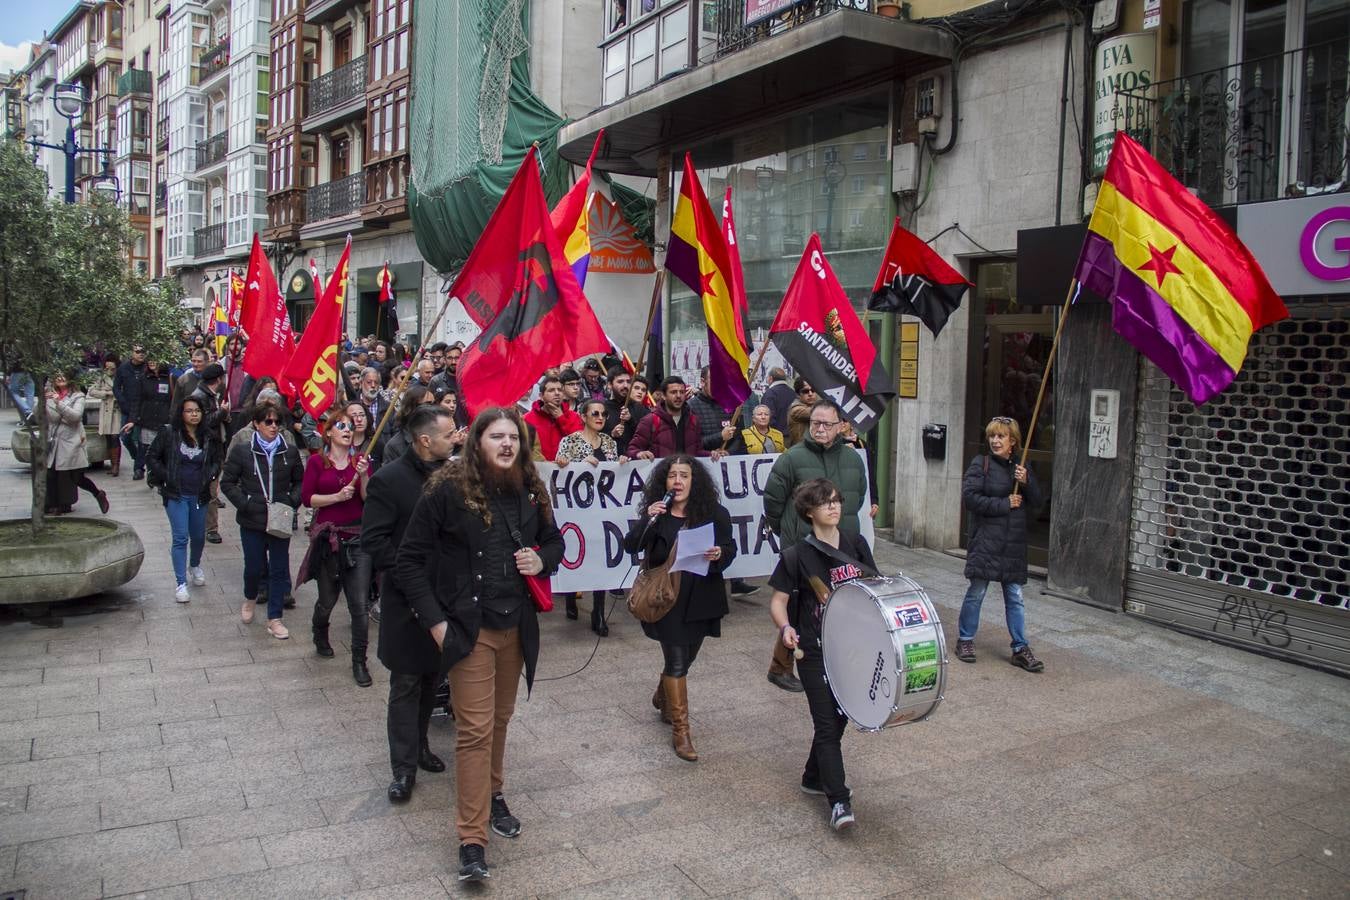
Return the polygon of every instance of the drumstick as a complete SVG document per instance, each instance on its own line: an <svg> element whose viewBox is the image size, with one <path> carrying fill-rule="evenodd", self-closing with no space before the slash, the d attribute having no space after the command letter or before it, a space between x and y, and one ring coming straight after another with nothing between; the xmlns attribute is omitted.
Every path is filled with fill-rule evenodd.
<svg viewBox="0 0 1350 900"><path fill-rule="evenodd" d="M799 648L793 648L793 656L795 660L800 660L804 658L804 652Z"/></svg>

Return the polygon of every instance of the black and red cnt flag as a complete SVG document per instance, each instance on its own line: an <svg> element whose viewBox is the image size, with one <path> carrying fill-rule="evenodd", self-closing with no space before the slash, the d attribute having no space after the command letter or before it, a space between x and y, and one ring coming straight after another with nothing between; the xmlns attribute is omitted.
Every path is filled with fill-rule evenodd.
<svg viewBox="0 0 1350 900"><path fill-rule="evenodd" d="M917 316L936 337L953 311L957 309L970 283L917 236L902 227L897 216L867 308L873 311L902 313Z"/></svg>
<svg viewBox="0 0 1350 900"><path fill-rule="evenodd" d="M816 389L819 395L832 400L860 433L874 427L889 400L895 396L892 381L848 298L824 256L818 234L811 235L771 329L770 338L785 360Z"/></svg>

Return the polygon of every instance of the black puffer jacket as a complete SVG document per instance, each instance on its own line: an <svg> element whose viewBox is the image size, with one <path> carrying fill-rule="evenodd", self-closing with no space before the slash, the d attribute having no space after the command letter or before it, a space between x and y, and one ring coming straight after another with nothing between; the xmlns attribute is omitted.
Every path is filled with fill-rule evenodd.
<svg viewBox="0 0 1350 900"><path fill-rule="evenodd" d="M269 468L266 454L252 441L231 446L226 458L219 489L236 509L236 520L239 526L257 531L265 531L267 527L267 501L264 483L259 481L259 474L267 480ZM271 480L273 502L284 502L295 508L300 505L304 466L297 448L283 442L273 457Z"/></svg>
<svg viewBox="0 0 1350 900"><path fill-rule="evenodd" d="M966 578L1020 584L1027 582L1027 521L1041 503L1042 495L1034 474L1028 466L1028 483L1022 487L1023 504L1019 509L1012 509L1009 500L1014 488L1013 470L1014 462L990 455L980 455L973 460L962 480L962 498L973 522L964 574Z"/></svg>

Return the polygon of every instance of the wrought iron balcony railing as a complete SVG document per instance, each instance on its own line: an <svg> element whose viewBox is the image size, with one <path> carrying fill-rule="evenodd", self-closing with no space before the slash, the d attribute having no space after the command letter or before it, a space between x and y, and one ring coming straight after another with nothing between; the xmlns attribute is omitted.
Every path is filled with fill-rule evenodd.
<svg viewBox="0 0 1350 900"><path fill-rule="evenodd" d="M167 204L167 184L164 182L158 182L155 187L155 208L158 213L164 214Z"/></svg>
<svg viewBox="0 0 1350 900"><path fill-rule="evenodd" d="M215 45L204 51L199 60L199 83L204 82L228 66L230 61L230 41L227 36Z"/></svg>
<svg viewBox="0 0 1350 900"><path fill-rule="evenodd" d="M316 185L308 189L305 202L307 222L312 223L358 213L365 199L365 181L362 172Z"/></svg>
<svg viewBox="0 0 1350 900"><path fill-rule="evenodd" d="M218 223L194 230L194 255L200 257L222 252L225 245L225 223Z"/></svg>
<svg viewBox="0 0 1350 900"><path fill-rule="evenodd" d="M309 108L308 115L317 115L356 98L364 98L365 86L365 67L366 59L363 55L320 76L310 83L308 95Z"/></svg>
<svg viewBox="0 0 1350 900"><path fill-rule="evenodd" d="M1343 40L1253 60L1116 94L1122 128L1146 146L1173 175L1211 205L1253 202L1309 194L1350 190L1350 175L1347 171L1347 70L1350 63Z"/></svg>
<svg viewBox="0 0 1350 900"><path fill-rule="evenodd" d="M720 57L746 48L786 29L840 9L872 11L875 3L860 4L852 0L804 0L784 9L776 14L747 25L744 20L748 5L742 0L717 0L716 13L717 37L715 56ZM701 54L700 62L708 62L706 51Z"/></svg>
<svg viewBox="0 0 1350 900"><path fill-rule="evenodd" d="M219 162L225 158L228 148L228 132L221 132L204 141L198 142L196 148L196 170L201 169Z"/></svg>

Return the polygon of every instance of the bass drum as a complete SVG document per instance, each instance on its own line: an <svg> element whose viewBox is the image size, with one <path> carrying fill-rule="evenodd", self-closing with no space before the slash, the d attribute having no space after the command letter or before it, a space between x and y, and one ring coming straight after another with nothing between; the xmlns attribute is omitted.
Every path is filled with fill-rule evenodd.
<svg viewBox="0 0 1350 900"><path fill-rule="evenodd" d="M826 674L840 708L860 730L873 731L923 720L934 712L943 699L947 661L945 640L936 611L923 588L907 576L899 575L852 581L838 587L829 597L822 620L822 650Z"/></svg>

